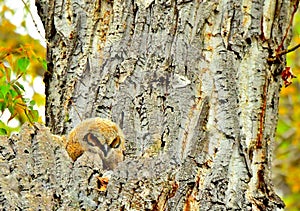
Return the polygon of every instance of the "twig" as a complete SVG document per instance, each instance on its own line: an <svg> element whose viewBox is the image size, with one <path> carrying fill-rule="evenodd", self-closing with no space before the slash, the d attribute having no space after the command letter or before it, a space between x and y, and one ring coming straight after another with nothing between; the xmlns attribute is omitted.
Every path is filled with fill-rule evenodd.
<svg viewBox="0 0 300 211"><path fill-rule="evenodd" d="M24 0L21 0L29 14L33 22L36 29L41 37L45 42L45 43L49 44L49 43L42 34L38 27L38 26L31 12L29 7Z"/></svg>

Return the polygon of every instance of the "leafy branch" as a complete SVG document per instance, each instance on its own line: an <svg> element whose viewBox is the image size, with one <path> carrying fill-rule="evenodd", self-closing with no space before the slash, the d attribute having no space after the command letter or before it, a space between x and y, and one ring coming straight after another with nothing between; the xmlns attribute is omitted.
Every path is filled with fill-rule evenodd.
<svg viewBox="0 0 300 211"><path fill-rule="evenodd" d="M6 109L10 112L10 116L7 122L8 122L15 118L24 119L32 124L38 121L39 117L38 111L33 108L36 102L24 97L25 88L19 80L27 74L31 63L35 60L42 63L43 66L46 67L46 61L35 56L34 52L28 47L21 47L16 49L4 48L0 48L0 110L1 116ZM0 135L7 135L7 130L3 127L1 127L2 122L0 122L0 130Z"/></svg>

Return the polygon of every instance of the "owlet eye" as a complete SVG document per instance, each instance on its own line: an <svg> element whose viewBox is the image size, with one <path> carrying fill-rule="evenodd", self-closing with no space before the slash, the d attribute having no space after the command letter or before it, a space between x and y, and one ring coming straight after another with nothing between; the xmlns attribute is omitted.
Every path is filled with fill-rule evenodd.
<svg viewBox="0 0 300 211"><path fill-rule="evenodd" d="M120 146L120 144L121 140L119 136L118 136L111 142L110 147L112 148L116 148Z"/></svg>
<svg viewBox="0 0 300 211"><path fill-rule="evenodd" d="M92 133L88 133L84 138L84 139L89 145L94 146L98 146L100 142L99 141L97 138L98 137L95 137Z"/></svg>

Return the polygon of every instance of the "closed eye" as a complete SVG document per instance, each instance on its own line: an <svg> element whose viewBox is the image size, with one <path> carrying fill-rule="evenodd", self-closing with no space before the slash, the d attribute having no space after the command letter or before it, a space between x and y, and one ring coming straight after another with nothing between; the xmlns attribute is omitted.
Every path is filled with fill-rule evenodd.
<svg viewBox="0 0 300 211"><path fill-rule="evenodd" d="M85 140L89 145L94 146L99 146L100 143L96 136L95 137L92 133L88 133L84 138L84 142Z"/></svg>
<svg viewBox="0 0 300 211"><path fill-rule="evenodd" d="M111 142L110 147L113 148L118 148L120 146L121 140L119 136L118 136Z"/></svg>

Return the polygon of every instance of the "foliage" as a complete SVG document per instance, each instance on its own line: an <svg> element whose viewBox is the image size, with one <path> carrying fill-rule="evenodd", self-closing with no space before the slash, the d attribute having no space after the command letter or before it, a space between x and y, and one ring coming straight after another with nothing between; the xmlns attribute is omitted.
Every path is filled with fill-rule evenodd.
<svg viewBox="0 0 300 211"><path fill-rule="evenodd" d="M5 110L9 110L10 116L7 123L0 121L0 135L7 134L8 136L11 132L19 129L19 127L13 128L7 125L8 122L13 119L17 119L22 124L27 121L31 123L42 120L34 106L36 105L44 105L44 96L35 91L31 98L26 98L24 94L27 90L23 87L30 90L33 85L34 81L37 76L41 76L46 68L45 53L45 49L40 45L39 41L33 39L28 35L23 35L16 33L16 26L9 21L5 15L9 13L14 14L14 11L7 7L3 1L0 1L0 60L0 111L1 117ZM22 26L26 27L26 23L22 21Z"/></svg>
<svg viewBox="0 0 300 211"><path fill-rule="evenodd" d="M300 164L300 123L300 108L299 110L300 98L299 94L300 90L299 76L300 78L300 50L287 54L287 66L291 66L294 73L298 78L294 79L292 84L286 88L282 88L279 109L279 120L277 130L277 146L275 149L275 154L274 179L275 183L282 193L286 206L286 210L300 210ZM300 43L300 14L299 12L295 15L293 31L294 35L291 43L290 48Z"/></svg>

